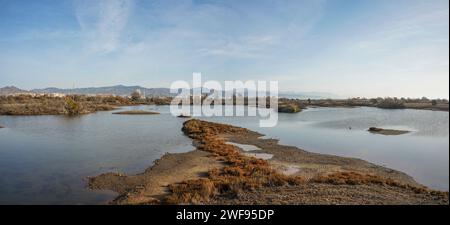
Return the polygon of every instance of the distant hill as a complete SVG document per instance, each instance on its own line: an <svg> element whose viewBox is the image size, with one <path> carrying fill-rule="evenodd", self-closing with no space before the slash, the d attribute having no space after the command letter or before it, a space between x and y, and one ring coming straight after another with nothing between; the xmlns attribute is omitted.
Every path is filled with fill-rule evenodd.
<svg viewBox="0 0 450 225"><path fill-rule="evenodd" d="M117 86L97 87L80 88L68 89L63 89L52 87L41 89L34 89L29 91L20 89L13 86L9 86L0 88L0 95L6 95L24 93L31 93L50 94L54 93L69 94L93 94L91 95L100 94L112 94L122 96L128 96L135 91L138 90L147 97L158 96L175 96L178 94L171 94L169 88L147 88L140 86L135 86L115 85ZM279 97L289 98L304 99L325 99L327 98L336 99L343 98L341 97L330 93L320 92L280 92ZM244 96L255 97L255 93L245 93ZM232 92L227 91L223 91L223 96L231 96L226 94L232 94ZM203 93L209 93L210 90L204 88L200 90Z"/></svg>
<svg viewBox="0 0 450 225"><path fill-rule="evenodd" d="M147 88L139 86L133 86L115 85L117 86L99 87L78 88L72 89L61 89L52 87L43 89L34 89L30 92L39 93L52 93L73 94L111 94L123 96L128 95L137 90L141 90L139 91L147 96L171 96L170 89L168 88Z"/></svg>
<svg viewBox="0 0 450 225"><path fill-rule="evenodd" d="M7 87L0 88L0 95L9 95L14 94L27 93L30 91L23 90L18 88L14 86L5 86Z"/></svg>

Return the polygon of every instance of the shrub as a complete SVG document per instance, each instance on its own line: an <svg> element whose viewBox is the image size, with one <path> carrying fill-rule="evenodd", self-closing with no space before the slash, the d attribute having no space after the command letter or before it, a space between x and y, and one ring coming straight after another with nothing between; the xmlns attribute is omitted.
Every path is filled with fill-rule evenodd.
<svg viewBox="0 0 450 225"><path fill-rule="evenodd" d="M80 114L80 106L77 102L76 103L72 97L66 97L65 100L65 108L68 114L71 115L76 115Z"/></svg>
<svg viewBox="0 0 450 225"><path fill-rule="evenodd" d="M405 108L404 102L395 98L394 99L390 98L387 98L380 102L378 102L377 107L381 108L392 109L401 109Z"/></svg>
<svg viewBox="0 0 450 225"><path fill-rule="evenodd" d="M436 106L437 104L437 100L432 100L431 102L433 106Z"/></svg>

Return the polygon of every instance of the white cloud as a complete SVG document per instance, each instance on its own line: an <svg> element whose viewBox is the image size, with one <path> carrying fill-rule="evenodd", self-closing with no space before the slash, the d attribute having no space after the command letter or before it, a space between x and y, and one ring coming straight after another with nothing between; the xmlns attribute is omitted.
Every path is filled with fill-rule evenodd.
<svg viewBox="0 0 450 225"><path fill-rule="evenodd" d="M109 53L118 50L122 45L124 29L132 12L134 4L134 0L101 0L97 1L85 0L76 0L75 3L77 20L82 30L88 37L88 46L91 51L95 53Z"/></svg>

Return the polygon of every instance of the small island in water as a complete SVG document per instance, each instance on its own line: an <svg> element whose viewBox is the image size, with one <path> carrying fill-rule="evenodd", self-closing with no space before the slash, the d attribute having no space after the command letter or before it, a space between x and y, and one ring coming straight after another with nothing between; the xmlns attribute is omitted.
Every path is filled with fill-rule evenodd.
<svg viewBox="0 0 450 225"><path fill-rule="evenodd" d="M141 110L132 110L128 111L125 111L115 112L111 114L124 115L156 115L161 113L157 112L147 111Z"/></svg>
<svg viewBox="0 0 450 225"><path fill-rule="evenodd" d="M402 130L390 129L386 129L375 127L371 127L367 130L370 132L375 134L390 135L400 135L410 133L410 131Z"/></svg>

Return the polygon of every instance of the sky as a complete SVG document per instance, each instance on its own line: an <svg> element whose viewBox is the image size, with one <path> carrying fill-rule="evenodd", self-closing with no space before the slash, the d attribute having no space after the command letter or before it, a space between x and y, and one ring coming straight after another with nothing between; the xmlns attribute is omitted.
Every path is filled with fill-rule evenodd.
<svg viewBox="0 0 450 225"><path fill-rule="evenodd" d="M147 87L169 87L172 82L178 80L192 81L192 72L201 72L203 80L255 80L278 81L280 91L328 92L347 97L383 97L387 96L449 98L449 0L280 0L233 0L225 1L203 0L158 0L0 0L0 86L14 85L24 89L51 87L67 88L118 85L139 85Z"/></svg>

